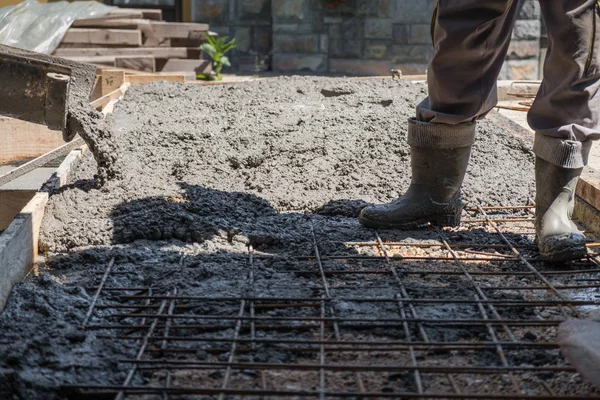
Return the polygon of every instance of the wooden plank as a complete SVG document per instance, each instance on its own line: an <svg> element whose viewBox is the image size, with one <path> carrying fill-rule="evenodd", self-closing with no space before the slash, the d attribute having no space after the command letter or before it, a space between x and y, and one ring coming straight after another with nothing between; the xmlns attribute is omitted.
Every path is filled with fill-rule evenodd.
<svg viewBox="0 0 600 400"><path fill-rule="evenodd" d="M114 8L114 9L104 16L104 18L116 18L114 19L123 18L143 18L143 13L140 9L118 8Z"/></svg>
<svg viewBox="0 0 600 400"><path fill-rule="evenodd" d="M128 56L135 55L151 55L157 58L162 58L166 59L171 58L186 58L201 59L201 51L197 48L154 47L122 48L109 48L61 48L55 50L54 55L60 57L67 57L110 56L119 56L124 55Z"/></svg>
<svg viewBox="0 0 600 400"><path fill-rule="evenodd" d="M590 168L586 168L581 175L576 188L576 195L578 196L592 207L599 211L600 211L600 173Z"/></svg>
<svg viewBox="0 0 600 400"><path fill-rule="evenodd" d="M62 58L81 63L84 63L114 67L115 60L116 56L67 56Z"/></svg>
<svg viewBox="0 0 600 400"><path fill-rule="evenodd" d="M118 70L103 70L102 73L102 94L103 96L111 92L120 88L125 82L125 72Z"/></svg>
<svg viewBox="0 0 600 400"><path fill-rule="evenodd" d="M73 43L60 43L57 47L57 49L61 49L72 48L76 49L87 48L104 48L108 47L113 48L132 48L132 46L130 45L106 44L95 44L87 43L89 44ZM189 46L192 47L194 46Z"/></svg>
<svg viewBox="0 0 600 400"><path fill-rule="evenodd" d="M184 83L185 79L185 76L180 74L148 74L146 75L130 75L126 76L126 81L132 85L163 81L170 82Z"/></svg>
<svg viewBox="0 0 600 400"><path fill-rule="evenodd" d="M128 55L121 56L117 55L110 56L68 56L63 58L82 63L95 64L100 71L107 70L121 70L127 73L139 73L156 72L156 60L153 56L135 55L128 56ZM123 67L126 65L131 68Z"/></svg>
<svg viewBox="0 0 600 400"><path fill-rule="evenodd" d="M83 28L70 28L66 33L62 40L63 43L90 44L117 45L124 45L137 47L142 45L142 34L140 30L117 29L105 29Z"/></svg>
<svg viewBox="0 0 600 400"><path fill-rule="evenodd" d="M193 35L187 38L170 38L170 43L171 47L198 47L202 44L206 42L206 34L210 35L208 36L218 37L217 33L210 31L201 35Z"/></svg>
<svg viewBox="0 0 600 400"><path fill-rule="evenodd" d="M109 102L109 101L113 99L117 99L123 96L130 85L131 84L126 82L122 84L119 88L93 101L89 104L93 107L97 109L101 109L105 107Z"/></svg>
<svg viewBox="0 0 600 400"><path fill-rule="evenodd" d="M208 31L208 24L186 23L173 23L161 21L154 21L146 19L91 19L89 20L79 20L74 22L73 26L77 27L98 28L135 29L141 31L144 37L143 44L146 47L170 46L177 47L196 47L205 41L205 36ZM191 40L191 42L186 42L171 44L178 39L181 40ZM212 31L208 33L215 35Z"/></svg>
<svg viewBox="0 0 600 400"><path fill-rule="evenodd" d="M12 287L19 282L29 273L38 254L38 246L39 232L44 212L48 199L48 194L39 192L31 199L0 236L0 311L4 308Z"/></svg>
<svg viewBox="0 0 600 400"><path fill-rule="evenodd" d="M201 39L177 38L169 38L169 43L171 47L198 47L207 41L203 38Z"/></svg>
<svg viewBox="0 0 600 400"><path fill-rule="evenodd" d="M141 74L145 74L145 72L129 69L123 68L119 68L112 66L101 65L97 65L97 75L101 75L103 71L108 70L116 70L124 72L126 74L135 74L133 75Z"/></svg>
<svg viewBox="0 0 600 400"><path fill-rule="evenodd" d="M90 98L91 100L95 100L102 96L102 87L101 74L97 69L97 74L95 80L94 86Z"/></svg>
<svg viewBox="0 0 600 400"><path fill-rule="evenodd" d="M0 187L13 180L60 157L67 155L71 150L84 144L83 139L77 138L70 142L65 144L42 155L12 170L5 174L0 176Z"/></svg>
<svg viewBox="0 0 600 400"><path fill-rule="evenodd" d="M575 199L573 214L573 218L578 221L579 221L585 226L586 230L590 230L596 233L600 233L600 212L594 207L577 196Z"/></svg>
<svg viewBox="0 0 600 400"><path fill-rule="evenodd" d="M145 19L118 19L96 18L91 19L85 19L77 20L73 22L72 27L83 28L104 28L127 29L140 29L145 26L150 27L151 20Z"/></svg>
<svg viewBox="0 0 600 400"><path fill-rule="evenodd" d="M161 9L140 9L137 11L141 11L143 15L143 18L151 20L161 21L163 18Z"/></svg>
<svg viewBox="0 0 600 400"><path fill-rule="evenodd" d="M141 56L116 56L114 64L115 67L120 68L130 69L148 72L156 72L156 64L154 56Z"/></svg>
<svg viewBox="0 0 600 400"><path fill-rule="evenodd" d="M0 190L0 231L4 230L8 227L15 217L27 204L34 196L37 191L35 190Z"/></svg>
<svg viewBox="0 0 600 400"><path fill-rule="evenodd" d="M200 60L178 59L168 59L165 65L161 71L166 72L192 71L198 74L210 74L212 70L212 63L207 60Z"/></svg>
<svg viewBox="0 0 600 400"><path fill-rule="evenodd" d="M175 23L160 21L162 22L151 22L151 26L155 37L170 38L188 38L193 37L195 33L205 33L209 31L209 24L193 23Z"/></svg>
<svg viewBox="0 0 600 400"><path fill-rule="evenodd" d="M69 153L69 154L63 161L57 169L55 173L46 183L43 187L45 192L46 191L59 188L67 184L71 172L79 163L88 150L87 145L85 145L77 149L75 149Z"/></svg>
<svg viewBox="0 0 600 400"><path fill-rule="evenodd" d="M20 160L38 157L43 154L64 144L61 131L54 131L49 129L44 125L40 125L25 121L8 117L0 117L0 130L2 138L2 145L0 145L0 165Z"/></svg>
<svg viewBox="0 0 600 400"><path fill-rule="evenodd" d="M162 9L154 9L132 8L126 7L128 8L120 8L116 11L116 15L129 15L127 14L136 15L142 15L138 18L140 18L155 20L162 20ZM115 15L115 13L111 13L108 15Z"/></svg>

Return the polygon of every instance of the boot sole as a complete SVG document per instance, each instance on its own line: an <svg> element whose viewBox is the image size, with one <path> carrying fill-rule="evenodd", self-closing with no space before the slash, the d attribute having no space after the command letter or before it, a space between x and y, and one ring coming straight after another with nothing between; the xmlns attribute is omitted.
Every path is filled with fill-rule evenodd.
<svg viewBox="0 0 600 400"><path fill-rule="evenodd" d="M566 241L556 241L554 244L545 246L538 245L541 257L546 261L552 263L560 263L582 259L587 255L587 247L585 246L585 242L581 243L574 243ZM548 247L548 249L544 249L544 247Z"/></svg>
<svg viewBox="0 0 600 400"><path fill-rule="evenodd" d="M389 222L377 221L368 219L361 215L359 217L359 222L364 226L371 229L393 229L404 230L421 228L426 226L430 223L435 226L442 227L455 227L460 225L460 214L456 215L452 214L444 214L440 215L430 216L411 221L403 222Z"/></svg>

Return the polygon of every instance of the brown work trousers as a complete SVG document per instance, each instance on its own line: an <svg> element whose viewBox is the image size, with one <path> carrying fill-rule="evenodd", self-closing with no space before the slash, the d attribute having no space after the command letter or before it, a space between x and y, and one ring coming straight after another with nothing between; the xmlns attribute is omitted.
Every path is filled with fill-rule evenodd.
<svg viewBox="0 0 600 400"><path fill-rule="evenodd" d="M544 78L536 99L528 115L528 123L535 132L534 152L539 157L558 166L578 169L586 164L592 141L600 138L599 116L600 112L600 24L598 0L540 0L542 15L548 31L549 46L544 69ZM417 106L417 119L424 122L455 125L484 117L497 103L496 82L508 50L512 31L521 4L520 0L439 0L432 25L432 31L435 53L428 67L429 96Z"/></svg>

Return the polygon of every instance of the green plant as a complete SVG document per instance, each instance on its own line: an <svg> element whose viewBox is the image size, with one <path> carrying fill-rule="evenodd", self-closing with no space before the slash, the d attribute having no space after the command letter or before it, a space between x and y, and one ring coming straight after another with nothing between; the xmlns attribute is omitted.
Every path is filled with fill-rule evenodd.
<svg viewBox="0 0 600 400"><path fill-rule="evenodd" d="M231 65L229 59L225 54L236 47L235 38L228 42L228 37L216 38L210 35L206 35L207 43L202 44L200 48L203 52L209 55L213 61L213 74L209 76L201 75L196 76L200 79L212 79L221 80L222 78L221 72L224 66L230 67Z"/></svg>

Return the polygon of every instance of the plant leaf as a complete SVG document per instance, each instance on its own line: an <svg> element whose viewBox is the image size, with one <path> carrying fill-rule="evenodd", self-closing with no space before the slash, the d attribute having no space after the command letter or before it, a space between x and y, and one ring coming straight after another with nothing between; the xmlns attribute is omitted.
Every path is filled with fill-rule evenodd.
<svg viewBox="0 0 600 400"><path fill-rule="evenodd" d="M211 35L207 34L206 37L208 43L214 47L216 43L217 39L217 38Z"/></svg>
<svg viewBox="0 0 600 400"><path fill-rule="evenodd" d="M223 48L222 52L224 53L235 48L236 48L237 44L236 43L235 38L229 42L224 45Z"/></svg>
<svg viewBox="0 0 600 400"><path fill-rule="evenodd" d="M212 58L215 59L215 54L216 56L217 51L215 47L209 43L205 43L200 46L200 48L201 50L206 53Z"/></svg>
<svg viewBox="0 0 600 400"><path fill-rule="evenodd" d="M227 56L222 56L220 61L221 61L222 64L228 67L232 67L231 66L230 62Z"/></svg>

